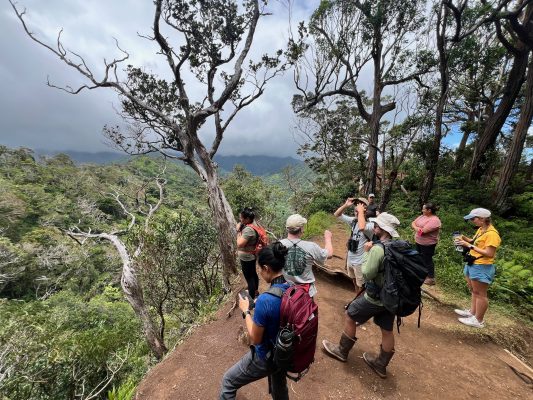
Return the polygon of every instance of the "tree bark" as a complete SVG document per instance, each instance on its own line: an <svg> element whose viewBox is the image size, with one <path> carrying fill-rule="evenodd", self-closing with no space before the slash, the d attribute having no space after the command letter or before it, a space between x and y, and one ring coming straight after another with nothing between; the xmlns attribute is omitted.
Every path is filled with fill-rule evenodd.
<svg viewBox="0 0 533 400"><path fill-rule="evenodd" d="M504 88L503 95L494 114L487 120L483 132L479 137L476 144L469 174L471 180L478 179L483 175L488 168L487 161L487 154L494 146L501 129L510 113L524 81L531 45L522 41L520 35L516 36L516 27L512 25L514 32L510 32L515 39L513 44L509 43L502 35L498 36L504 45L511 50L514 56L513 63ZM523 14L521 30L529 30L533 20L533 3L529 2Z"/></svg>
<svg viewBox="0 0 533 400"><path fill-rule="evenodd" d="M379 25L374 28L374 41L372 54L374 73L374 85L372 101L372 113L368 121L370 130L368 159L367 164L367 170L365 176L365 196L376 191L376 179L378 160L378 149L380 120L384 114L383 107L381 103L381 96L383 88L382 82L383 78L381 74L381 61L383 44Z"/></svg>
<svg viewBox="0 0 533 400"><path fill-rule="evenodd" d="M526 176L526 181L531 181L533 177L533 157L530 161L530 164L527 171Z"/></svg>
<svg viewBox="0 0 533 400"><path fill-rule="evenodd" d="M197 154L203 166L201 166L194 160L190 160L190 164L205 182L208 194L208 202L217 231L218 244L220 249L223 268L223 281L224 289L230 290L230 282L231 276L237 273L236 256L236 222L232 210L218 181L218 176L216 166L206 149L198 139L194 145Z"/></svg>
<svg viewBox="0 0 533 400"><path fill-rule="evenodd" d="M214 173L207 173L207 181L206 181L209 198L208 202L211 210L218 235L218 244L220 249L223 268L223 281L225 289L229 289L231 276L237 273L236 258L236 223L230 206L221 187L219 186L216 172L213 168Z"/></svg>
<svg viewBox="0 0 533 400"><path fill-rule="evenodd" d="M114 245L118 252L122 261L123 267L121 279L121 285L127 301L131 306L142 323L142 327L145 338L150 349L158 361L162 359L168 350L164 343L162 338L148 311L144 302L143 291L137 280L134 266L127 250L124 244L116 235L106 234L100 236L108 240Z"/></svg>
<svg viewBox="0 0 533 400"><path fill-rule="evenodd" d="M455 169L461 169L465 161L465 154L466 146L469 137L471 133L471 124L473 124L475 120L475 114L472 110L468 112L467 123L463 130L463 135L460 143L456 151L456 156L454 164Z"/></svg>
<svg viewBox="0 0 533 400"><path fill-rule="evenodd" d="M509 150L503 166L500 173L499 181L497 185L494 202L495 207L500 210L504 211L506 201L510 182L514 175L519 164L527 134L533 118L533 56L531 54L528 68L525 92L525 100L521 108L519 119L514 131Z"/></svg>
<svg viewBox="0 0 533 400"><path fill-rule="evenodd" d="M437 170L440 153L440 149L442 137L442 131L443 115L448 93L449 85L448 59L445 46L446 24L449 11L448 7L441 3L438 16L436 34L437 32L437 45L439 53L440 89L440 94L436 109L435 126L435 135L427 158L425 164L426 173L420 197L420 205L427 203L432 191Z"/></svg>

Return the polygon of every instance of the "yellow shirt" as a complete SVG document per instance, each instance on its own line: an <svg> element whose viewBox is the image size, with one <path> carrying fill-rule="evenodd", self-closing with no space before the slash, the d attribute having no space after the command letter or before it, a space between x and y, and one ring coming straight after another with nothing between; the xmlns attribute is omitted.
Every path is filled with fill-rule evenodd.
<svg viewBox="0 0 533 400"><path fill-rule="evenodd" d="M490 246L497 248L501 245L501 239L497 230L491 225L490 225L484 233L481 228L478 229L474 238L473 245L483 250ZM470 254L475 257L480 257L473 264L477 264L488 265L493 264L494 257L490 258L482 255L474 250L470 250Z"/></svg>

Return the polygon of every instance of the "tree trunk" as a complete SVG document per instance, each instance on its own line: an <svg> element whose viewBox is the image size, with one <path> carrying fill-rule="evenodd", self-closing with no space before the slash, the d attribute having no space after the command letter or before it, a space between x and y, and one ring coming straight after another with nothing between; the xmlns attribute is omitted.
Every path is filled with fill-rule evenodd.
<svg viewBox="0 0 533 400"><path fill-rule="evenodd" d="M522 50L514 56L513 65L509 74L507 80L503 95L499 103L496 111L486 122L485 127L482 133L478 138L475 148L469 175L469 180L475 180L480 178L488 168L487 164L487 152L493 148L499 133L510 113L523 83L528 61L528 50Z"/></svg>
<svg viewBox="0 0 533 400"><path fill-rule="evenodd" d="M440 94L436 110L435 125L435 135L427 158L425 164L426 173L420 197L420 205L424 204L428 202L432 191L437 170L440 153L440 149L442 137L442 126L444 109L446 102L449 87L448 64L448 59L446 54L445 43L446 26L448 13L448 7L441 3L441 7L439 11L436 31L437 35L437 45L439 53L440 89Z"/></svg>
<svg viewBox="0 0 533 400"><path fill-rule="evenodd" d="M526 181L531 181L533 177L533 157L530 161L530 164L527 171L526 176Z"/></svg>
<svg viewBox="0 0 533 400"><path fill-rule="evenodd" d="M378 159L378 146L379 132L380 120L381 116L379 112L373 111L369 125L370 129L369 145L367 165L367 168L365 176L365 196L376 191L376 179Z"/></svg>
<svg viewBox="0 0 533 400"><path fill-rule="evenodd" d="M142 289L137 280L136 273L132 261L126 248L122 241L116 235L102 234L102 237L108 240L114 245L118 252L122 261L123 265L121 280L121 285L127 301L133 309L135 313L142 323L142 327L145 338L150 349L158 361L161 360L168 350L164 343L162 338L157 329L145 305L143 295Z"/></svg>
<svg viewBox="0 0 533 400"><path fill-rule="evenodd" d="M498 210L504 211L510 182L516 171L519 164L528 130L531 124L533 116L533 54L529 62L525 92L525 100L521 108L519 119L512 138L509 150L503 166L500 173L500 178L496 190L494 204Z"/></svg>
<svg viewBox="0 0 533 400"><path fill-rule="evenodd" d="M390 201L393 189L393 186L397 178L398 174L399 167L393 167L393 168L389 174L389 177L382 193L382 197L379 208L381 212L382 211L385 210L388 205Z"/></svg>
<svg viewBox="0 0 533 400"><path fill-rule="evenodd" d="M378 209L381 213L384 210L383 201L386 184L385 176L386 166L386 136L384 133L383 137L383 141L381 151L381 157L382 155L381 164L381 178L379 181L379 189L381 201ZM393 151L395 149L391 148L391 162L393 166L394 160L394 156Z"/></svg>
<svg viewBox="0 0 533 400"><path fill-rule="evenodd" d="M209 205L212 212L213 218L218 234L218 244L220 249L223 267L223 281L226 289L229 289L230 280L231 276L237 273L236 258L236 223L230 205L226 199L223 191L218 184L218 178L216 172L207 174L207 188L209 199Z"/></svg>
<svg viewBox="0 0 533 400"><path fill-rule="evenodd" d="M462 169L463 165L465 161L465 155L466 145L471 132L472 132L471 127L475 120L475 112L471 110L468 114L466 125L463 130L463 135L460 143L456 151L456 156L454 164L455 169Z"/></svg>

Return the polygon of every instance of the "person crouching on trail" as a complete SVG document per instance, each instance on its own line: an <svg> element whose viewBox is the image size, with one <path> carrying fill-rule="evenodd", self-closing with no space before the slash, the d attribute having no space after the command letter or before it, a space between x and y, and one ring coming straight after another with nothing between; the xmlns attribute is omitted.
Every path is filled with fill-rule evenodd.
<svg viewBox="0 0 533 400"><path fill-rule="evenodd" d="M395 316L387 310L378 299L383 280L384 247L368 241L365 245L365 253L362 270L366 283L366 291L364 295L358 297L347 306L344 328L338 345L324 339L322 343L327 353L345 363L349 353L356 341L356 323L363 324L373 316L374 323L381 328L382 340L379 355L364 352L363 359L381 378L386 378L386 368L395 353L393 328ZM381 243L387 243L393 238L399 237L396 227L401 223L395 216L384 212L380 214L375 218L369 218L374 224L373 231Z"/></svg>
<svg viewBox="0 0 533 400"><path fill-rule="evenodd" d="M323 250L318 244L309 241L305 241L301 239L304 233L304 227L308 220L297 213L288 217L286 224L286 228L288 233L287 238L281 240L281 243L289 249L284 269L284 276L287 281L297 284L309 284L309 295L313 298L317 291L314 283L315 279L312 268L314 263L324 265L325 260L333 256L332 237L332 233L328 230L324 230L324 237L325 247Z"/></svg>
<svg viewBox="0 0 533 400"><path fill-rule="evenodd" d="M256 270L256 256L252 253L255 249L258 238L256 231L247 225L254 224L255 215L254 211L249 207L245 207L240 214L240 221L237 225L237 244L238 254L243 274L247 283L248 288L248 292L253 299L258 295L259 279Z"/></svg>
<svg viewBox="0 0 533 400"><path fill-rule="evenodd" d="M273 363L271 352L273 348L279 331L281 298L267 293L262 293L255 302L255 309L253 317L249 309L249 300L240 296L239 307L243 313L248 334L252 345L251 350L224 374L220 396L220 400L235 399L237 390L241 387L250 383L268 376L270 384L270 391L274 400L282 400L289 399L285 371L276 369ZM284 292L289 286L283 275L282 270L285 262L288 249L279 242L274 242L273 244L262 249L258 254L259 271L262 278L272 286L280 287Z"/></svg>
<svg viewBox="0 0 533 400"><path fill-rule="evenodd" d="M335 211L334 215L344 222L351 226L351 235L348 242L347 267L347 271L350 278L352 278L354 284L356 295L363 291L364 280L361 267L364 253L364 244L372 239L374 223L367 222L365 216L368 204L368 201L364 198L348 198L344 204ZM345 210L355 205L355 217L351 217L343 213Z"/></svg>

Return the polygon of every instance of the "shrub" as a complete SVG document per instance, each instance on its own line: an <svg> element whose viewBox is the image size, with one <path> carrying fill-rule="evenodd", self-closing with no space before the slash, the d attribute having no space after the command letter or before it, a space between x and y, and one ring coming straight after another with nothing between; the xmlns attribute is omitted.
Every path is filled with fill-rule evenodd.
<svg viewBox="0 0 533 400"><path fill-rule="evenodd" d="M315 213L309 217L307 224L305 228L303 238L306 239L322 235L324 231L333 224L335 223L335 219L333 215L322 211L319 212Z"/></svg>

